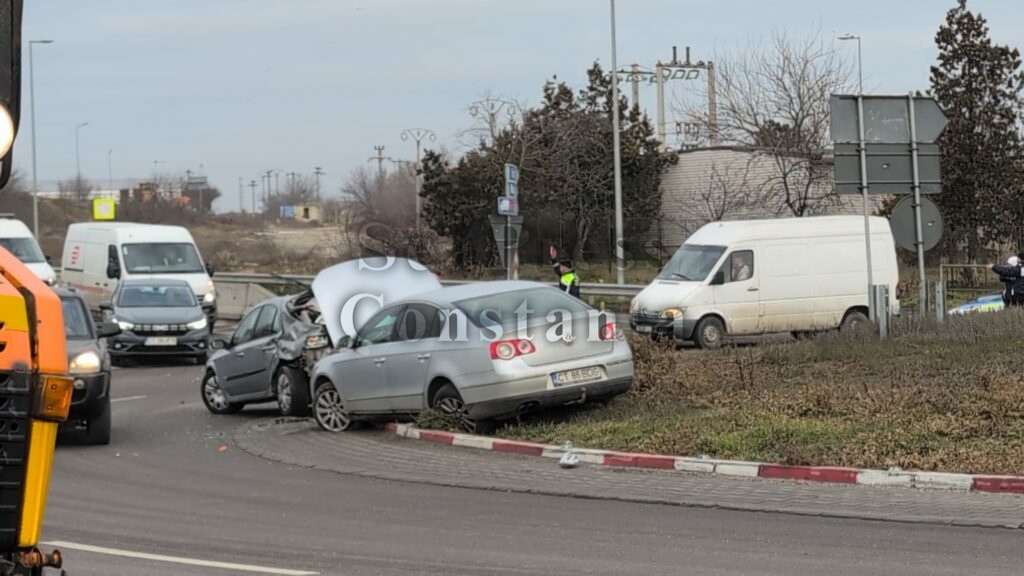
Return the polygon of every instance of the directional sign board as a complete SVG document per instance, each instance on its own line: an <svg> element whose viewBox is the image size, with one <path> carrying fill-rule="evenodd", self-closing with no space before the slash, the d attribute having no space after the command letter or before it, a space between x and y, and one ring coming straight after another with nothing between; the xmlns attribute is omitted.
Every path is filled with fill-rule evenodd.
<svg viewBox="0 0 1024 576"><path fill-rule="evenodd" d="M910 105L908 96L872 96L863 96L863 122L868 190L872 195L912 194L914 190ZM840 194L861 194L860 137L857 95L834 95L830 98L831 132L835 145L835 160L834 167L836 192ZM936 141L945 127L947 119L933 98L913 97L913 106L918 158L918 177L921 194L936 194L941 192L940 154Z"/></svg>
<svg viewBox="0 0 1024 576"><path fill-rule="evenodd" d="M518 202L516 198L511 198L506 196L498 197L498 213L503 216L518 216Z"/></svg>
<svg viewBox="0 0 1024 576"><path fill-rule="evenodd" d="M116 216L116 203L114 199L110 198L94 198L92 204L93 220L114 220Z"/></svg>
<svg viewBox="0 0 1024 576"><path fill-rule="evenodd" d="M505 181L512 183L518 183L519 175L519 170L517 165L511 164L504 164L505 176Z"/></svg>

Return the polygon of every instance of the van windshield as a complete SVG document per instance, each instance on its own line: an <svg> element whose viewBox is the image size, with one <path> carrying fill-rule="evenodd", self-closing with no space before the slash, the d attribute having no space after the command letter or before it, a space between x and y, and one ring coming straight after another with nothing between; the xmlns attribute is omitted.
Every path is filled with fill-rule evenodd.
<svg viewBox="0 0 1024 576"><path fill-rule="evenodd" d="M0 245L21 261L24 263L40 263L45 262L45 258L34 238L30 237L17 237L13 238L0 238Z"/></svg>
<svg viewBox="0 0 1024 576"><path fill-rule="evenodd" d="M128 273L151 274L200 273L205 271L198 253L194 245L189 243L147 243L145 244L125 244L121 246L124 263Z"/></svg>
<svg viewBox="0 0 1024 576"><path fill-rule="evenodd" d="M673 256L658 275L658 279L663 279L700 282L705 280L726 250L725 246L708 246L684 244Z"/></svg>

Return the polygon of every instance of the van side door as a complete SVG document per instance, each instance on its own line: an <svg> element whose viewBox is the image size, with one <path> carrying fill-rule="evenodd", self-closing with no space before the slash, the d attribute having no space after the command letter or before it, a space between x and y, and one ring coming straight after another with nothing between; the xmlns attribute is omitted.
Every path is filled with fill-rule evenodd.
<svg viewBox="0 0 1024 576"><path fill-rule="evenodd" d="M714 286L714 295L715 307L725 316L727 333L731 335L742 335L757 334L763 332L760 298L759 268L757 264L755 251L750 249L741 249L730 252L725 259L717 275L723 282Z"/></svg>

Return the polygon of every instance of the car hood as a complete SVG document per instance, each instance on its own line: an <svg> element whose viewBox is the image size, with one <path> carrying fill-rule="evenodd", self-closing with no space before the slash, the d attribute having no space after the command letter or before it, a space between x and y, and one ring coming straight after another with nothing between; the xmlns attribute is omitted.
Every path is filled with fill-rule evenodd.
<svg viewBox="0 0 1024 576"><path fill-rule="evenodd" d="M332 342L336 345L346 336L354 336L359 327L383 307L402 299L441 288L441 284L433 273L416 261L395 257L369 257L347 261L327 268L318 273L311 286Z"/></svg>
<svg viewBox="0 0 1024 576"><path fill-rule="evenodd" d="M92 351L101 354L101 351L96 341L88 339L67 339L66 342L67 355L69 361L79 354L86 351Z"/></svg>
<svg viewBox="0 0 1024 576"><path fill-rule="evenodd" d="M687 297L703 285L699 282L692 282L657 279L641 291L634 300L636 311L649 314L655 314L667 309L681 307Z"/></svg>
<svg viewBox="0 0 1024 576"><path fill-rule="evenodd" d="M134 324L182 324L194 321L204 317L202 309L198 306L192 307L157 307L123 308L119 307L115 309L115 317L120 321L130 322Z"/></svg>

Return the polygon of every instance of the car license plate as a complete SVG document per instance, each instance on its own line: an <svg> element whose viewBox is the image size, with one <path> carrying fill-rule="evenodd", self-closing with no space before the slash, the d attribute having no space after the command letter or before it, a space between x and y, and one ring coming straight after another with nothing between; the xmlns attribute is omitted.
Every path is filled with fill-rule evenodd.
<svg viewBox="0 0 1024 576"><path fill-rule="evenodd" d="M652 326L644 325L638 325L635 330L639 333L650 333L654 330Z"/></svg>
<svg viewBox="0 0 1024 576"><path fill-rule="evenodd" d="M177 338L173 337L150 337L145 340L145 346L173 346L177 344Z"/></svg>
<svg viewBox="0 0 1024 576"><path fill-rule="evenodd" d="M602 378L602 369L599 367L589 367L580 369L559 372L552 374L552 381L555 387L572 384L575 384L599 380Z"/></svg>

